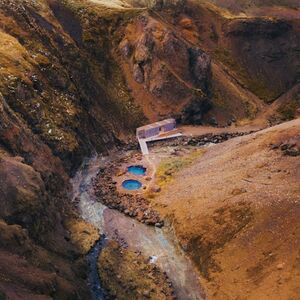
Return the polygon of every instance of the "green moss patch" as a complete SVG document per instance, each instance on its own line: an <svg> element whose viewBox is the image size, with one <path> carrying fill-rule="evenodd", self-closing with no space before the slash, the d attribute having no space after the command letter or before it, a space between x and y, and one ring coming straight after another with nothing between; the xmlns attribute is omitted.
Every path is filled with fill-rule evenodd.
<svg viewBox="0 0 300 300"><path fill-rule="evenodd" d="M294 119L296 116L296 112L300 107L300 96L299 99L295 99L286 104L281 105L278 109L277 112L279 114L282 121L288 121Z"/></svg>
<svg viewBox="0 0 300 300"><path fill-rule="evenodd" d="M156 181L159 186L163 188L166 185L171 182L176 174L176 173L192 164L194 161L203 155L205 151L202 149L197 149L187 155L188 156L170 158L162 161L158 167L156 174Z"/></svg>
<svg viewBox="0 0 300 300"><path fill-rule="evenodd" d="M233 56L232 52L228 49L219 47L214 52L213 57L217 60L221 62L228 67L237 74L238 74L241 81L249 90L261 99L267 102L271 102L278 96L278 92L275 88L269 89L264 78L258 74L253 78L247 71Z"/></svg>

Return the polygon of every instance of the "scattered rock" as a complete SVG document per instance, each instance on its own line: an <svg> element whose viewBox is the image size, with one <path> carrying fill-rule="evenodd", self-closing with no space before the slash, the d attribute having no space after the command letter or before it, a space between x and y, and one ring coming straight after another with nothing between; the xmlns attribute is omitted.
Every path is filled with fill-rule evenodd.
<svg viewBox="0 0 300 300"><path fill-rule="evenodd" d="M272 150L275 150L280 148L281 144L281 143L277 144L272 144L270 145Z"/></svg>
<svg viewBox="0 0 300 300"><path fill-rule="evenodd" d="M278 143L276 144L271 144L271 149L274 150L280 149L284 155L289 156L295 157L300 155L300 136L297 136L287 141Z"/></svg>
<svg viewBox="0 0 300 300"><path fill-rule="evenodd" d="M213 117L209 120L209 124L213 126L218 126L218 123L215 117Z"/></svg>
<svg viewBox="0 0 300 300"><path fill-rule="evenodd" d="M251 131L249 132L245 132L227 133L223 133L216 135L210 134L202 135L204 136L193 137L188 140L188 145L195 146L202 146L206 144L212 143L217 144L221 143L233 138L237 137L242 136L253 133L255 131Z"/></svg>
<svg viewBox="0 0 300 300"><path fill-rule="evenodd" d="M143 291L143 296L147 298L150 298L150 291L146 290Z"/></svg>
<svg viewBox="0 0 300 300"><path fill-rule="evenodd" d="M155 226L159 224L160 227L162 227L164 223L161 218L158 212L150 207L149 201L140 195L125 194L121 194L117 191L116 184L113 180L113 175L117 173L117 167L121 161L124 162L124 158L120 158L120 159L114 162L114 164L107 164L103 169L99 170L97 178L93 182L93 184L97 198L103 204L112 209L116 209L121 212L130 217L135 218L140 222L144 223L148 225ZM160 191L160 187L156 188L157 193ZM149 181L153 178L149 177ZM139 153L138 157L141 155ZM146 187L143 188L147 189Z"/></svg>
<svg viewBox="0 0 300 300"><path fill-rule="evenodd" d="M157 185L156 185L152 187L151 186L151 191L155 193L159 193L161 191L161 187Z"/></svg>

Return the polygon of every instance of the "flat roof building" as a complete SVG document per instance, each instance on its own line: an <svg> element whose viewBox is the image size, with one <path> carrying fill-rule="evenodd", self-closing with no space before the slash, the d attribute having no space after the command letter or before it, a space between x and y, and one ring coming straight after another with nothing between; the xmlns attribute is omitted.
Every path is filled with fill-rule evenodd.
<svg viewBox="0 0 300 300"><path fill-rule="evenodd" d="M147 125L137 128L136 133L138 139L145 139L157 136L159 136L159 135L176 129L176 120L172 118L157 122Z"/></svg>

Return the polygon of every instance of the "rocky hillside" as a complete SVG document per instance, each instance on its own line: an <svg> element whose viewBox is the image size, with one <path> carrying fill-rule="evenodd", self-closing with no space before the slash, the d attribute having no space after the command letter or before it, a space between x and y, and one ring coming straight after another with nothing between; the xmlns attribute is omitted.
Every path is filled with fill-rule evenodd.
<svg viewBox="0 0 300 300"><path fill-rule="evenodd" d="M106 153L113 148L121 146L132 137L135 127L147 122L175 115L181 123L222 125L250 122L258 116L266 124L265 111L271 123L294 118L299 107L300 18L298 9L263 8L259 13L239 15L211 3L200 1L142 1L64 0L0 0L0 235L0 299L75 299L90 298L85 284L86 266L82 258L98 235L93 228L77 219L76 211L71 205L69 180L85 158L96 152ZM267 17L268 9L273 17Z"/></svg>
<svg viewBox="0 0 300 300"><path fill-rule="evenodd" d="M234 12L238 13L243 12L247 12L263 8L263 7L270 8L276 7L299 8L300 6L299 1L295 0L256 0L252 1L248 0L239 0L235 1L231 0L213 0L210 2L217 4L217 5L228 9Z"/></svg>
<svg viewBox="0 0 300 300"><path fill-rule="evenodd" d="M248 136L236 138L225 143L207 148L206 152L191 165L171 174L172 178L159 196L152 199L159 211L164 214L174 228L182 247L198 267L208 299L277 299L297 299L299 294L300 255L299 251L300 243L299 237L300 189L299 183L300 177L300 120L298 119Z"/></svg>
<svg viewBox="0 0 300 300"><path fill-rule="evenodd" d="M145 116L152 120L175 114L183 123L195 123L226 124L236 120L252 119L265 109L265 103L271 103L294 87L299 81L299 9L282 8L269 4L262 6L258 3L251 6L258 9L246 11L243 15L235 14L235 10L227 10L205 1L129 1L137 8L148 6L152 9L143 10L127 24L122 27L122 39L118 41L112 53L122 70L133 97L143 110ZM222 3L216 2L223 7L229 7ZM294 106L295 99L290 99ZM281 117L289 119L286 115ZM299 107L298 100L296 106Z"/></svg>

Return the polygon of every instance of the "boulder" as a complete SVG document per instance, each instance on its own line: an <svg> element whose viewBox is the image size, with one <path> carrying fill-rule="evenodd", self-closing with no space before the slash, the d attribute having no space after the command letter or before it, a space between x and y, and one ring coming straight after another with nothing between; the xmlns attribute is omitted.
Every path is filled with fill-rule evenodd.
<svg viewBox="0 0 300 300"><path fill-rule="evenodd" d="M159 193L161 191L161 187L159 185L155 185L151 187L151 191L155 193Z"/></svg>

